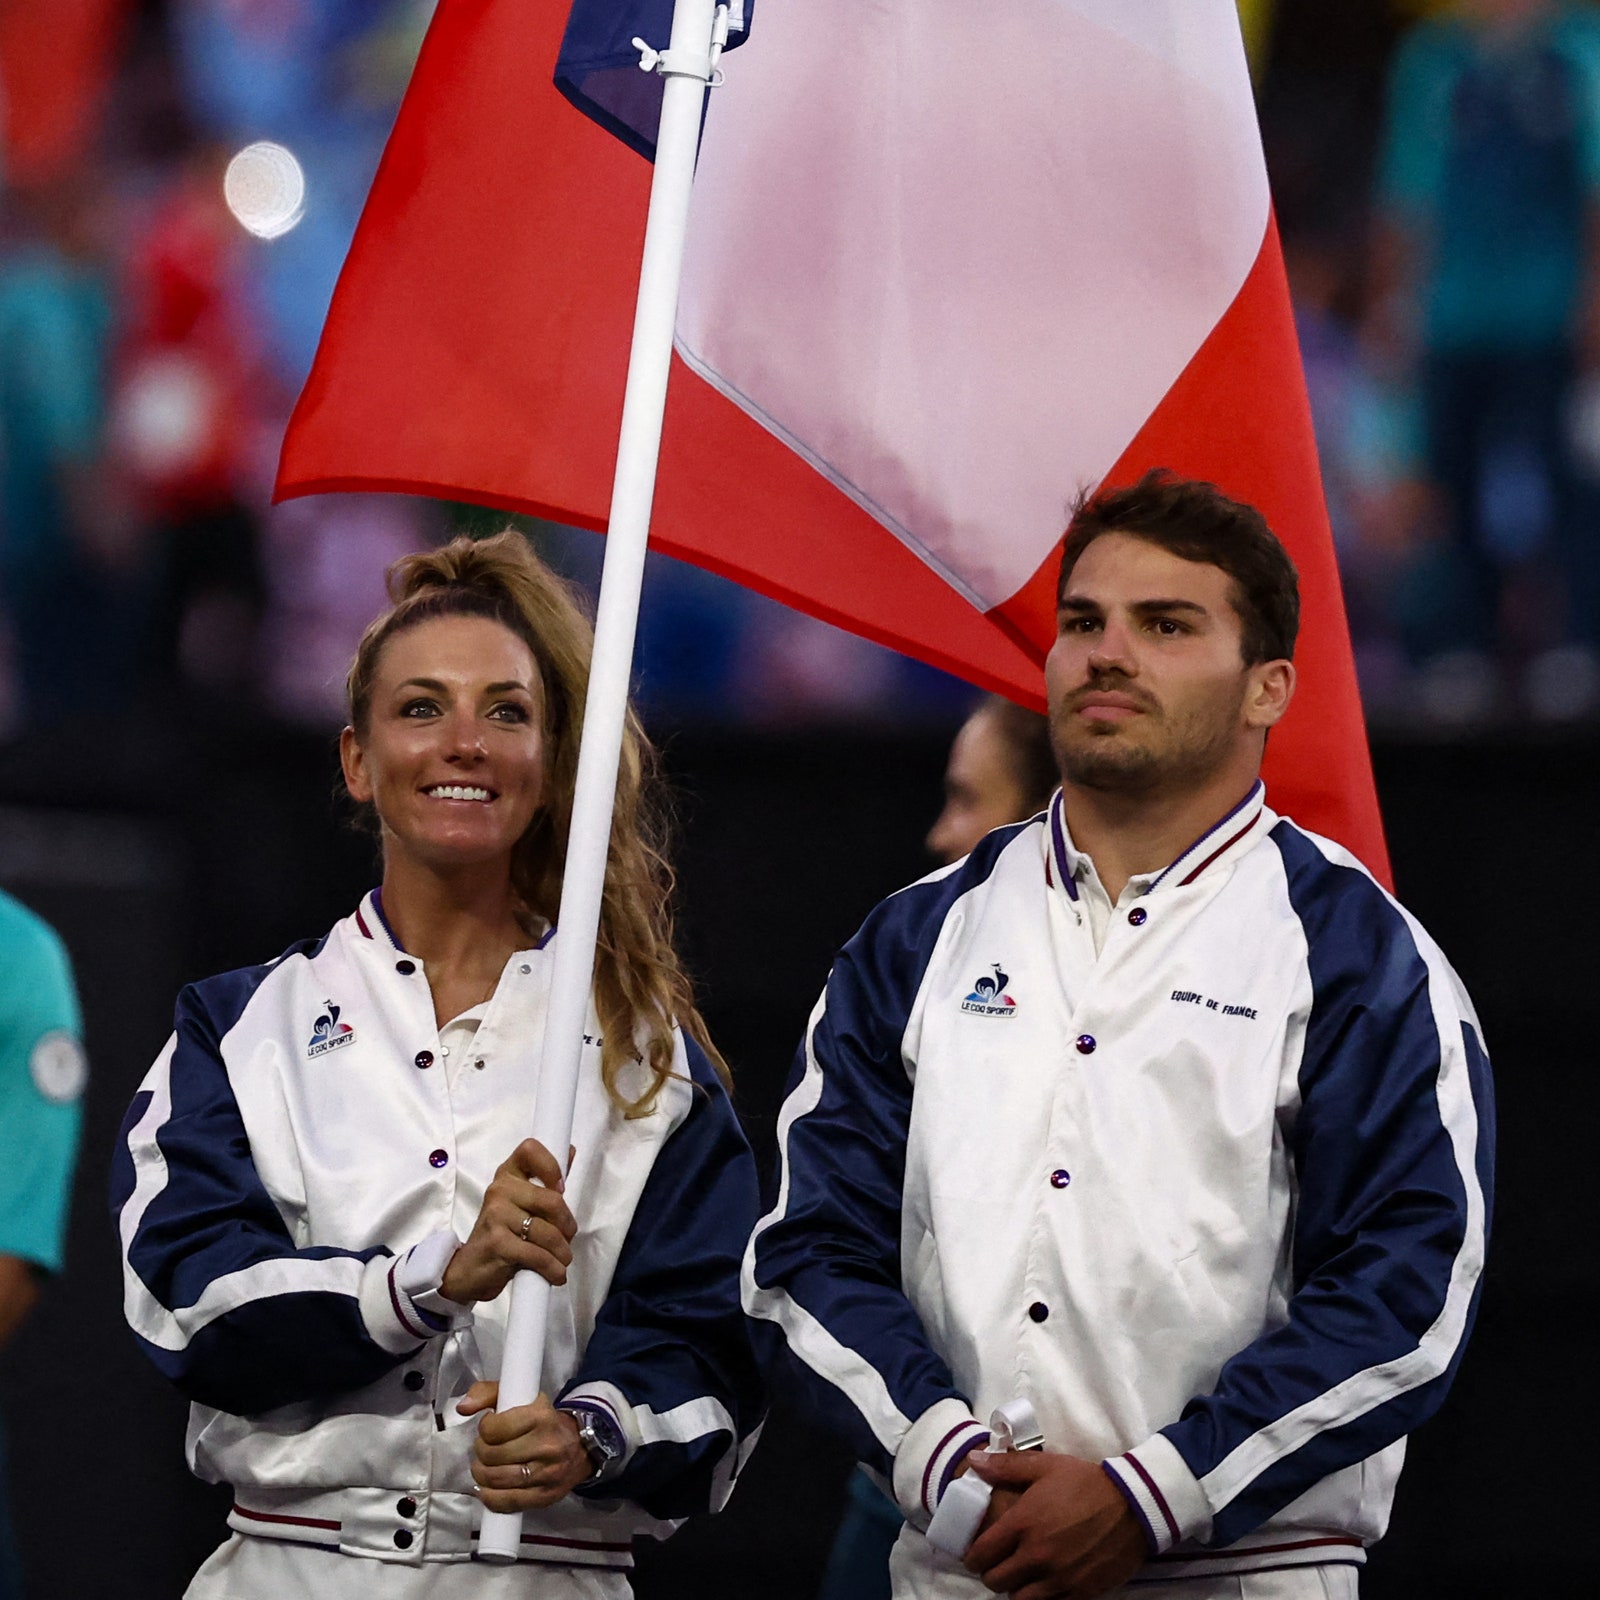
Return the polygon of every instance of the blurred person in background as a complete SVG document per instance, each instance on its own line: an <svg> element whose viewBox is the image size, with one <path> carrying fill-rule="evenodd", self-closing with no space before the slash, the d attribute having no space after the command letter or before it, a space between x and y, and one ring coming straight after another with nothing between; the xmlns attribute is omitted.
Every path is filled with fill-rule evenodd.
<svg viewBox="0 0 1600 1600"><path fill-rule="evenodd" d="M959 729L950 749L944 780L944 805L924 841L930 854L947 866L969 853L986 833L1042 811L1060 780L1049 739L1047 718L995 694L982 700Z"/></svg>
<svg viewBox="0 0 1600 1600"><path fill-rule="evenodd" d="M237 692L254 677L256 640L266 593L258 518L247 494L256 434L284 405L257 351L243 285L243 234L223 203L225 152L213 144L194 144L186 151L127 242L109 434L112 455L138 511L148 545L145 664L161 687L179 683L214 692Z"/></svg>
<svg viewBox="0 0 1600 1600"><path fill-rule="evenodd" d="M0 257L0 607L9 631L15 720L24 725L51 724L92 696L98 699L118 688L106 657L117 635L106 627L115 594L94 552L107 512L101 468L112 309L97 229L98 190L87 180L70 177L30 193L5 195L6 237Z"/></svg>
<svg viewBox="0 0 1600 1600"><path fill-rule="evenodd" d="M87 1067L81 1041L81 1020L69 960L57 935L43 920L0 891L0 1352L39 1298L41 1276L60 1271ZM6 1497L7 1452L0 1432L0 1600L19 1600L23 1589ZM26 1448L20 1457L26 1471Z"/></svg>
<svg viewBox="0 0 1600 1600"><path fill-rule="evenodd" d="M950 749L944 781L945 804L925 840L927 851L946 867L963 858L993 829L1018 822L1046 808L1060 777L1050 742L1048 718L994 694L980 701L958 731ZM817 1600L888 1600L890 1552L905 1522L897 1504L859 1467L849 1478L846 1504Z"/></svg>
<svg viewBox="0 0 1600 1600"><path fill-rule="evenodd" d="M1392 368L1416 371L1424 404L1427 463L1442 498L1453 569L1427 615L1410 627L1411 647L1424 666L1419 694L1435 716L1468 723L1493 712L1500 695L1497 655L1534 651L1522 688L1530 711L1550 720L1585 715L1600 707L1600 526L1575 494L1569 415L1576 370L1600 362L1600 283L1595 254L1600 229L1600 21L1591 7L1554 0L1466 0L1419 23L1402 44L1392 69L1380 180L1369 343ZM1533 609L1559 620L1508 640L1503 568L1532 568L1540 551L1552 571L1548 604Z"/></svg>
<svg viewBox="0 0 1600 1600"><path fill-rule="evenodd" d="M525 1595L624 1598L634 1536L667 1537L681 1518L722 1505L762 1418L763 1388L737 1290L738 1265L757 1210L755 1165L673 946L650 749L632 717L623 753L568 1172L528 1137L545 1014L592 634L572 596L514 532L406 558L393 572L394 605L368 628L351 669L341 755L349 795L376 816L383 844L382 883L324 938L294 946L280 961L200 982L179 996L175 1031L130 1108L113 1172L130 1323L147 1354L191 1398L190 1463L199 1476L233 1487L232 1534L189 1585L190 1600L331 1596L408 1600ZM551 1398L503 1414L495 1410L510 1278L520 1268L569 1287L552 1302L542 1373ZM525 1513L523 1548L538 1573L473 1562L479 1507Z"/></svg>

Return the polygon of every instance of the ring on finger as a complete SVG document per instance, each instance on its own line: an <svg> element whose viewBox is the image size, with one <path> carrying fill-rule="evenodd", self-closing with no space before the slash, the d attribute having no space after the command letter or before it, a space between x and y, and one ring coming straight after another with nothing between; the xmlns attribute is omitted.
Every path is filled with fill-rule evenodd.
<svg viewBox="0 0 1600 1600"><path fill-rule="evenodd" d="M520 1464L520 1474L525 1485L531 1485L533 1481L533 1474L529 1463L524 1462Z"/></svg>
<svg viewBox="0 0 1600 1600"><path fill-rule="evenodd" d="M516 1231L522 1242L526 1243L528 1239L528 1234L534 1219L532 1213L525 1215Z"/></svg>

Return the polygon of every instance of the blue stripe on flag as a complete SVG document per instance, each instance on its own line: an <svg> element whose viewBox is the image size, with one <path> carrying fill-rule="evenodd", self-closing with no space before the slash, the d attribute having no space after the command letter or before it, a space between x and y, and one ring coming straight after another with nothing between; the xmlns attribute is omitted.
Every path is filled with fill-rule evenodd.
<svg viewBox="0 0 1600 1600"><path fill-rule="evenodd" d="M654 158L664 80L659 74L640 70L640 52L631 42L636 36L656 50L665 50L670 37L674 0L574 0L553 77L557 88L575 106L649 160ZM754 0L730 0L729 36L726 48L733 48L746 39Z"/></svg>

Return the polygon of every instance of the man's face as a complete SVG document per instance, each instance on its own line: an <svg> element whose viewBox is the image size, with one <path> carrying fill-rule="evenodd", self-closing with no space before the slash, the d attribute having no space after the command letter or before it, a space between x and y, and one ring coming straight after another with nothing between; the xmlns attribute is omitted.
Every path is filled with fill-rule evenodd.
<svg viewBox="0 0 1600 1600"><path fill-rule="evenodd" d="M1241 651L1241 621L1231 602L1233 580L1216 566L1188 561L1130 535L1110 532L1092 542L1078 560L1067 582L1058 612L1058 636L1045 665L1052 743L1066 781L1084 788L1133 794L1178 793L1206 781L1231 759L1259 754L1263 731L1283 713L1293 681L1293 670L1286 661L1246 668Z"/></svg>

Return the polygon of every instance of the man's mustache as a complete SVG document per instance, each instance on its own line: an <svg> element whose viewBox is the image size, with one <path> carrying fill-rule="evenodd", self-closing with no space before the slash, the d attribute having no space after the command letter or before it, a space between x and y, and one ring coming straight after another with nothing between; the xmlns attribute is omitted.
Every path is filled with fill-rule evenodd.
<svg viewBox="0 0 1600 1600"><path fill-rule="evenodd" d="M1068 697L1068 708L1074 710L1096 695L1105 692L1113 692L1126 696L1142 709L1154 711L1159 710L1159 703L1149 692L1135 685L1122 674L1117 672L1109 672L1096 675Z"/></svg>

